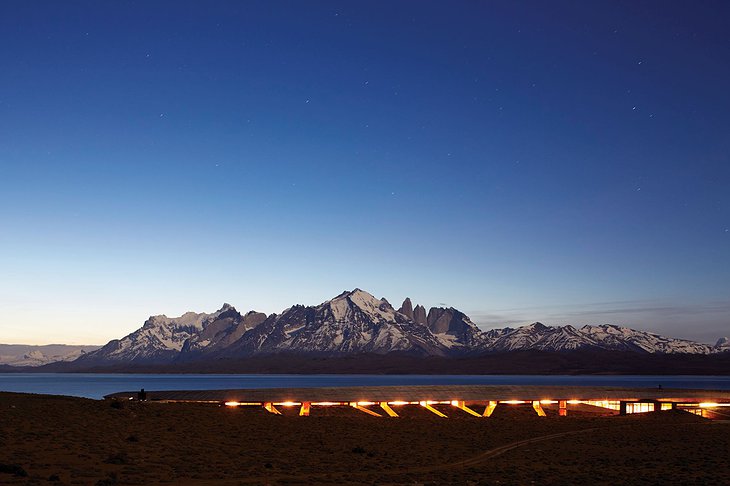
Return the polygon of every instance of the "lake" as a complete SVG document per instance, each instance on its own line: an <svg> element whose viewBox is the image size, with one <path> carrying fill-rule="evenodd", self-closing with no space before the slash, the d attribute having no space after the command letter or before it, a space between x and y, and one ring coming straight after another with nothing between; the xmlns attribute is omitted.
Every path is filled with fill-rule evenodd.
<svg viewBox="0 0 730 486"><path fill-rule="evenodd" d="M636 387L690 388L724 390L730 390L730 376L583 375L324 375L244 374L84 374L52 373L0 373L0 391L65 395L99 399L108 394L120 391L133 391L142 388L149 390L187 390L298 387L421 385L565 385Z"/></svg>

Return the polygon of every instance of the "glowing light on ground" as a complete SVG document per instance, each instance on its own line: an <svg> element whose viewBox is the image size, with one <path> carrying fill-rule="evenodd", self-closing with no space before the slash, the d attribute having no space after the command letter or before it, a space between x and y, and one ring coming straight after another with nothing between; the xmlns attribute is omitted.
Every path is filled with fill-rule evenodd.
<svg viewBox="0 0 730 486"><path fill-rule="evenodd" d="M398 417L397 413L389 406L387 402L380 402L380 407L386 412L389 417Z"/></svg>
<svg viewBox="0 0 730 486"><path fill-rule="evenodd" d="M431 412L436 415L443 418L447 418L447 416L438 410L432 407L431 405L434 404L444 404L442 403L450 404L450 401L442 402L426 401L422 401L418 403L423 407Z"/></svg>
<svg viewBox="0 0 730 486"><path fill-rule="evenodd" d="M264 408L271 413L277 415L281 415L281 413L271 402L268 402L264 403Z"/></svg>
<svg viewBox="0 0 730 486"><path fill-rule="evenodd" d="M483 417L481 415L470 408L468 407L464 401L455 400L451 400L451 405L473 416L479 417Z"/></svg>
<svg viewBox="0 0 730 486"><path fill-rule="evenodd" d="M543 409L542 409L540 401L532 401L532 406L536 413L541 417L545 417L546 415Z"/></svg>
<svg viewBox="0 0 730 486"><path fill-rule="evenodd" d="M351 402L350 405L352 407L363 412L376 417L381 417L383 416L369 409L364 406L358 404L358 402Z"/></svg>
<svg viewBox="0 0 730 486"><path fill-rule="evenodd" d="M490 417L498 404L497 401L489 401L488 405L486 406L485 410L482 415L484 417Z"/></svg>

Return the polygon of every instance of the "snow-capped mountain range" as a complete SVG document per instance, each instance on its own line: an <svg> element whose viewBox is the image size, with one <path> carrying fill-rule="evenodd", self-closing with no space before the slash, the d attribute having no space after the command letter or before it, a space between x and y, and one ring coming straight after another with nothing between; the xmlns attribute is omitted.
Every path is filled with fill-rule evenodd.
<svg viewBox="0 0 730 486"><path fill-rule="evenodd" d="M677 353L706 354L730 351L730 341L724 337L714 346L611 325L574 327L570 326L548 326L538 323L516 328L507 328L482 331L463 313L453 308L431 308L427 313L423 306L414 306L408 298L397 311L386 299L379 299L361 289L354 289L316 306L295 305L278 314L268 315L252 311L242 314L228 304L212 314L189 312L177 318L170 318L163 315L150 317L140 329L119 340L113 340L98 350L85 354L75 361L80 364L186 362L210 358L237 358L286 353L326 356L339 356L365 353L386 354L397 352L425 356L455 356L479 353L527 350L564 351L592 348L607 350L663 354Z"/></svg>

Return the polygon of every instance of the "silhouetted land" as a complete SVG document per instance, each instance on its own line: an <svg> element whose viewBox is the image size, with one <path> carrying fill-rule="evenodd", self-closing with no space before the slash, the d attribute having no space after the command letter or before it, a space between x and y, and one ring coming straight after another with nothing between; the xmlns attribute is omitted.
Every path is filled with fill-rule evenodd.
<svg viewBox="0 0 730 486"><path fill-rule="evenodd" d="M92 366L72 362L56 363L35 368L19 368L14 371L40 372L201 373L263 373L312 374L322 373L333 374L407 374L638 374L693 375L730 375L730 352L709 355L687 354L655 354L628 352L616 352L592 349L568 352L520 351L448 358L438 357L423 357L393 353L386 355L360 355L337 357L321 357L297 354L279 354L240 359L225 359L159 364L152 363L140 364L126 363L110 366Z"/></svg>
<svg viewBox="0 0 730 486"><path fill-rule="evenodd" d="M730 423L709 421L684 412L666 412L620 417L592 407L571 410L567 418L556 417L556 410L547 410L549 417L538 418L529 407L500 405L491 418L477 418L450 410L451 418L441 419L416 406L401 410L402 418L376 418L346 407L313 409L312 417L296 417L296 409L286 409L284 416L272 416L260 408L232 409L215 405L197 404L125 403L114 406L109 402L63 397L0 393L0 484L14 484L82 484L360 484L640 484L722 484L730 461ZM519 441L566 433L516 447L503 447Z"/></svg>

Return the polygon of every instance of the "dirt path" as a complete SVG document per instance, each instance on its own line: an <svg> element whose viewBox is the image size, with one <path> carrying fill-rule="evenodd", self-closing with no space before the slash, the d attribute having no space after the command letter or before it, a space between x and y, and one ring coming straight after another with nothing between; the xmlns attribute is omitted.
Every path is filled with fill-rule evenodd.
<svg viewBox="0 0 730 486"><path fill-rule="evenodd" d="M476 466L490 459L494 458L514 449L530 444L541 442L573 435L596 431L601 428L589 428L546 435L517 441L498 447L491 449L471 458L462 461L436 466L414 469L414 473L422 472L424 473L459 468ZM388 471L387 474L394 474L396 473ZM410 470L403 474L410 474Z"/></svg>
<svg viewBox="0 0 730 486"><path fill-rule="evenodd" d="M467 459L449 463L430 466L414 467L400 469L342 472L316 473L296 475L286 475L280 474L261 477L254 477L225 480L204 480L190 483L202 485L206 484L227 485L254 484L274 484L281 481L298 481L307 482L318 479L324 479L338 477L347 481L364 478L370 476L402 476L424 474L435 472L476 466L491 459L510 451L527 445L573 435L586 433L611 427L601 427L575 430L550 434L517 441L485 451L477 455Z"/></svg>

